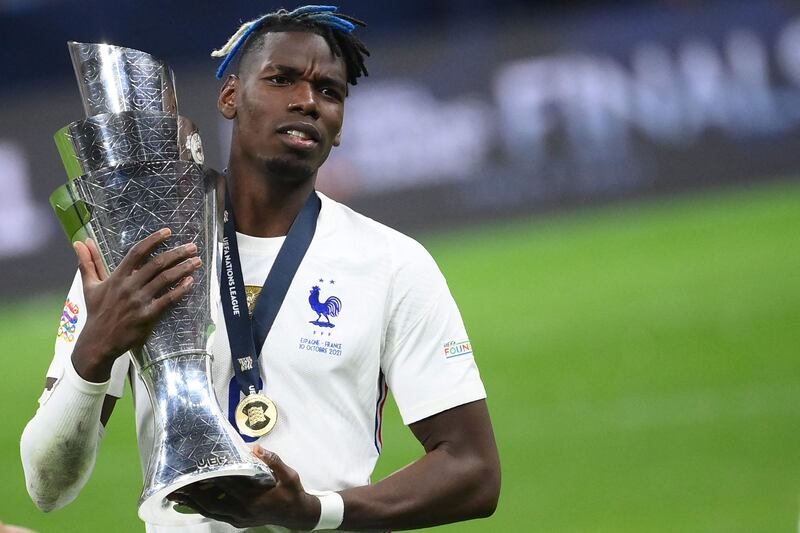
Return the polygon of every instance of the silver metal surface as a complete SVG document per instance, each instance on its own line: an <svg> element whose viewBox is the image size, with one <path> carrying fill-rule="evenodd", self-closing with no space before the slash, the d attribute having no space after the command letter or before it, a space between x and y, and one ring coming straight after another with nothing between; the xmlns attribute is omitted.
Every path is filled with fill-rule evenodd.
<svg viewBox="0 0 800 533"><path fill-rule="evenodd" d="M106 168L85 175L71 181L75 196L83 201L89 213L88 224L102 254L109 272L114 271L132 246L160 228L167 227L173 231L172 236L152 253L156 255L178 244L194 242L197 246L204 264L194 275L195 286L189 295L168 310L164 317L156 324L145 346L143 358L135 360L141 370L155 361L175 354L207 350L208 329L214 326L215 320L211 313L214 286L218 288L218 274L215 270L217 227L216 213L217 209L216 195L217 173L190 162L180 161L144 161Z"/></svg>
<svg viewBox="0 0 800 533"><path fill-rule="evenodd" d="M54 137L69 179L106 167L138 161L161 160L184 160L204 164L202 145L197 127L187 118L162 112L123 112L97 115L84 120L74 122L60 129Z"/></svg>
<svg viewBox="0 0 800 533"><path fill-rule="evenodd" d="M177 114L178 110L173 73L166 63L144 52L128 48L105 44L69 42L68 45L80 91L85 112L87 117L108 113L118 113L126 111L161 111Z"/></svg>
<svg viewBox="0 0 800 533"><path fill-rule="evenodd" d="M74 194L84 202L89 212L88 227L100 250L109 272L116 268L133 245L159 228L168 227L173 231L170 239L154 251L154 256L180 243L195 242L205 264L193 274L195 282L191 292L168 310L155 325L143 348L133 352L135 366L148 390L154 413L154 445L150 463L145 474L145 485L140 502L139 514L146 522L165 525L186 522L186 516L177 514L165 497L179 488L209 478L233 475L256 476L266 487L275 483L269 468L256 459L220 411L210 377L210 351L215 330L220 261L217 245L219 226L218 173L191 162L181 161L147 161L106 168L77 178L70 183Z"/></svg>
<svg viewBox="0 0 800 533"><path fill-rule="evenodd" d="M271 470L256 458L220 410L211 381L211 349L215 332L221 259L218 244L221 225L220 174L195 162L198 156L186 157L183 127L197 133L190 121L151 108L156 100L163 109L176 111L172 77L166 65L141 52L112 46L70 43L70 49L87 111L92 119L73 124L62 130L62 156L66 150L65 169L71 178L65 191L56 192L54 206L70 236L78 229L96 240L108 272L115 270L132 246L159 228L170 227L173 236L152 253L156 255L178 244L196 243L204 265L192 275L195 281L192 290L157 322L142 348L133 352L134 365L146 387L153 408L154 442L139 506L139 516L147 522L161 526L205 522L205 517L179 514L165 497L176 490L202 480L226 476L248 476L267 487L276 484Z"/></svg>

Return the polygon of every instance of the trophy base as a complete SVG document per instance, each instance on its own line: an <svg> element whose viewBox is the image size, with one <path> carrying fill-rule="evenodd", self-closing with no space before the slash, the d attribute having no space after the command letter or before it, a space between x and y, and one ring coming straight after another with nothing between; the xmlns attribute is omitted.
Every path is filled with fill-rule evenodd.
<svg viewBox="0 0 800 533"><path fill-rule="evenodd" d="M251 467L244 467L240 465L234 465L227 467L222 467L218 470L201 474L187 474L175 479L173 484L142 495L138 511L139 518L149 524L163 526L200 524L211 520L187 508L167 499L169 495L176 491L199 482L222 477L240 476L253 477L258 482L263 484L265 488L275 486L275 480L270 470L264 465L255 464Z"/></svg>
<svg viewBox="0 0 800 533"><path fill-rule="evenodd" d="M175 491L192 484L216 478L232 476L247 476L267 488L275 485L275 479L269 467L256 457L220 411L210 380L210 356L202 351L189 351L162 358L150 357L152 364L140 369L140 376L148 390L153 410L153 427L154 437L151 458L144 477L144 488L140 499L139 515L142 520L152 525L188 525L210 520L197 514L187 514L175 509L176 503L165 499Z"/></svg>

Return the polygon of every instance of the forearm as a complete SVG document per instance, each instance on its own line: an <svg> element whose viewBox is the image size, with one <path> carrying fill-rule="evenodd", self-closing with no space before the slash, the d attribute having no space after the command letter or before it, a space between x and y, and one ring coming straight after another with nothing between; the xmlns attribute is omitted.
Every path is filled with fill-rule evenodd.
<svg viewBox="0 0 800 533"><path fill-rule="evenodd" d="M196 256L197 246L191 243L161 253L151 260L150 256L172 233L165 228L150 235L133 246L110 276L106 271L103 260L95 243L90 240L74 243L81 273L80 284L73 286L73 291L82 291L85 322L76 325L76 340L69 359L65 364L63 377L57 381L51 394L43 400L36 414L24 430L21 441L21 453L28 491L36 505L46 511L59 508L73 500L90 476L102 430L101 421L107 420L114 403L113 397L105 401L114 363L132 347L141 346L156 321L169 307L186 295L192 285L191 273L203 264ZM74 321L78 322L79 306L75 306Z"/></svg>
<svg viewBox="0 0 800 533"><path fill-rule="evenodd" d="M441 445L410 465L375 484L345 490L341 492L345 505L344 519L340 529L362 531L377 531L415 529L492 515L496 506L499 489L499 470L493 462L476 457L464 457L453 453L446 445Z"/></svg>
<svg viewBox="0 0 800 533"><path fill-rule="evenodd" d="M65 367L63 376L55 384L52 393L41 405L23 432L21 440L21 454L28 492L36 505L45 512L64 507L75 498L90 476L95 460L97 448L103 431L100 419L104 399L109 383L90 383L83 380L68 361Z"/></svg>
<svg viewBox="0 0 800 533"><path fill-rule="evenodd" d="M337 529L361 531L382 531L421 528L491 515L496 508L500 487L500 466L497 450L485 401L480 400L456 407L411 424L410 428L427 452L420 459L376 484L353 488L315 498L310 494L321 494L315 491L305 492L297 472L288 466L275 454L255 445L253 452L273 470L277 480L276 487L268 489L240 477L216 480L219 490L183 490L175 499L195 509L205 516L224 521L241 528L272 524L295 529Z"/></svg>

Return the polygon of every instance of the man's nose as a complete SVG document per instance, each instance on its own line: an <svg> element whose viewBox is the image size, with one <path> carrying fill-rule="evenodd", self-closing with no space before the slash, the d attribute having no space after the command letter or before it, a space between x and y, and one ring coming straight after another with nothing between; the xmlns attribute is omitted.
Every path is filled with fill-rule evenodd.
<svg viewBox="0 0 800 533"><path fill-rule="evenodd" d="M289 106L289 110L298 112L316 119L319 117L315 92L313 87L310 83L302 82L295 83Z"/></svg>

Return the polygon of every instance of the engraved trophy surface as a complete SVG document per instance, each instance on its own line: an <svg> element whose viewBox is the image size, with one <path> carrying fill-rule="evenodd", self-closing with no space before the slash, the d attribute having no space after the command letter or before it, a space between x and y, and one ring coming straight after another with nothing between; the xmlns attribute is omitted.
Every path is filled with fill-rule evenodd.
<svg viewBox="0 0 800 533"><path fill-rule="evenodd" d="M179 243L195 242L204 265L192 275L196 281L191 291L158 321L141 349L132 351L134 365L148 392L153 409L154 443L139 504L139 516L147 522L160 525L183 524L206 521L202 516L180 514L165 497L177 489L199 481L224 476L251 476L267 487L275 484L273 473L253 454L221 412L211 383L210 354L216 322L220 259L218 249L220 221L219 174L204 165L198 129L188 119L178 116L172 72L165 63L141 51L103 44L68 43L87 118L64 127L54 136L70 181L52 194L51 203L71 240L88 236L96 241L109 273L115 269L133 245L159 228L168 227L172 230L171 240L154 251L154 256Z"/></svg>
<svg viewBox="0 0 800 533"><path fill-rule="evenodd" d="M199 133L196 126L187 118L162 112L141 111L101 114L71 123L58 131L54 138L68 176L70 180L87 173L108 167L136 161L169 160L194 161L202 165L203 157Z"/></svg>

